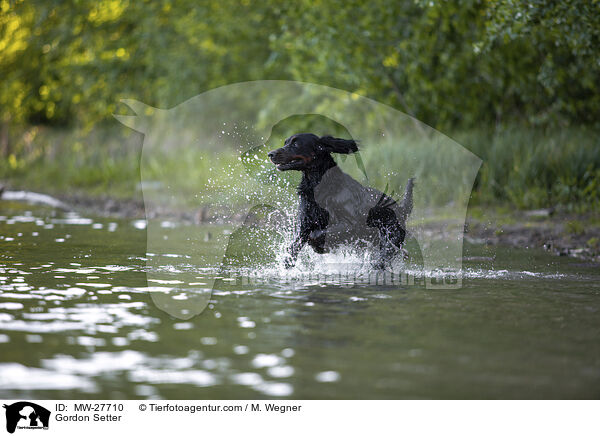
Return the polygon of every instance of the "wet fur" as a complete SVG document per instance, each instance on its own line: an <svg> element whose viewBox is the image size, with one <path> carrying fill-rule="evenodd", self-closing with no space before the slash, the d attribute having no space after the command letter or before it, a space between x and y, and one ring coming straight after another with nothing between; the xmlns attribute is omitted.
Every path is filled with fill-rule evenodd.
<svg viewBox="0 0 600 436"><path fill-rule="evenodd" d="M294 241L289 248L289 255L286 261L286 267L293 267L302 248L307 244L316 252L321 254L338 245L350 242L378 243L379 251L375 264L376 268L383 269L402 248L406 233L406 220L412 209L412 197L413 181L409 179L403 200L400 205L389 196L373 188L363 186L339 168L330 153L350 154L359 150L356 141L327 136L319 137L308 132L287 137L283 147L270 152L268 156L280 171L295 170L302 172L302 179L297 189L299 197L298 216L298 230Z"/></svg>

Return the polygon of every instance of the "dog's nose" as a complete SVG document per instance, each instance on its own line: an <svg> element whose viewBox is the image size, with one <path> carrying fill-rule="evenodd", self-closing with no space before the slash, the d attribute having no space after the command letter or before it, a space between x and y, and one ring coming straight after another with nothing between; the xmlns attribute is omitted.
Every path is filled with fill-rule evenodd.
<svg viewBox="0 0 600 436"><path fill-rule="evenodd" d="M271 158L273 158L275 155L275 151L272 151L268 153L268 157Z"/></svg>

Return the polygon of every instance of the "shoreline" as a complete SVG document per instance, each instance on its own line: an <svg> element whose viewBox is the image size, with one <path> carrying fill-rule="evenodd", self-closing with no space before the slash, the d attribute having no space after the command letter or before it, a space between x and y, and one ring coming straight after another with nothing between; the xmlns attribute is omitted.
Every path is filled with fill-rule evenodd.
<svg viewBox="0 0 600 436"><path fill-rule="evenodd" d="M544 217L532 216L526 213L535 211L517 211L509 215L494 215L493 221L486 221L473 217L469 212L467 214L465 240L471 243L524 248L540 248L556 256L565 256L600 264L600 225L590 216L578 216L566 214L553 214Z"/></svg>
<svg viewBox="0 0 600 436"><path fill-rule="evenodd" d="M465 241L474 244L495 245L524 248L541 248L555 255L572 257L588 262L600 263L600 219L592 214L569 214L546 209L523 211L509 211L498 206L494 207L473 206L468 208L465 226ZM34 193L28 193L48 198L65 206L62 210L85 214L126 219L143 219L147 217L141 192L138 198L123 199L106 196L97 197L83 194L66 194L52 197ZM207 207L196 210L182 209L165 211L164 216L183 221L199 224L213 221L214 214ZM27 191L4 191L5 194L11 193L13 198L16 192L23 193ZM3 195L0 186L0 201L6 200L7 195ZM239 219L244 220L241 213Z"/></svg>

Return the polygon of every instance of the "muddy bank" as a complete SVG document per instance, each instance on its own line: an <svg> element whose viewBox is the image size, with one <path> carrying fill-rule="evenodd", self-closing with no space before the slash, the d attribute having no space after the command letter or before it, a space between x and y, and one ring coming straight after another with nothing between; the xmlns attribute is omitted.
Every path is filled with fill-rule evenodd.
<svg viewBox="0 0 600 436"><path fill-rule="evenodd" d="M135 199L119 199L108 197L91 197L79 194L59 196L60 200L70 206L71 210L84 215L112 216L122 218L141 219L145 218L145 212L144 203L142 197Z"/></svg>
<svg viewBox="0 0 600 436"><path fill-rule="evenodd" d="M582 215L576 215L564 213L545 213L541 211L516 211L510 214L490 212L484 217L474 217L468 213L465 236L466 241L473 243L482 243L492 245L502 245L523 248L540 248L559 256L568 256L588 261L600 263L600 219L592 214ZM475 214L481 215L478 209Z"/></svg>
<svg viewBox="0 0 600 436"><path fill-rule="evenodd" d="M102 216L112 216L126 218L145 218L145 210L141 193L139 198L119 199L106 196L101 197L75 193L51 196L47 194L16 189L10 186L0 184L0 206L4 202L19 202L40 205L67 212L76 212L83 215L88 214Z"/></svg>

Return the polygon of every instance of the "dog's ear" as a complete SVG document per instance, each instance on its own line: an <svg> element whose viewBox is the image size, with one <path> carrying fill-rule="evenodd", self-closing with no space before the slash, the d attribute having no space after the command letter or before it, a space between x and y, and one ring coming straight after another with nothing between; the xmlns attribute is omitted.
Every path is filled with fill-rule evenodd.
<svg viewBox="0 0 600 436"><path fill-rule="evenodd" d="M336 153L347 154L354 153L358 151L358 146L357 141L338 138L335 138L331 136L323 136L318 139L319 144L323 150L332 153Z"/></svg>

